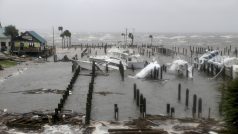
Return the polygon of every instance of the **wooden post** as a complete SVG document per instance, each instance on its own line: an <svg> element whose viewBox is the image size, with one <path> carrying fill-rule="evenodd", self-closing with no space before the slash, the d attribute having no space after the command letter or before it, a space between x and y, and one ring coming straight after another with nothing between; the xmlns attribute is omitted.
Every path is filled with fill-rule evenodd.
<svg viewBox="0 0 238 134"><path fill-rule="evenodd" d="M171 107L171 118L174 117L175 113L175 108L173 107Z"/></svg>
<svg viewBox="0 0 238 134"><path fill-rule="evenodd" d="M170 115L170 104L167 104L167 111L166 109L167 115Z"/></svg>
<svg viewBox="0 0 238 134"><path fill-rule="evenodd" d="M199 98L198 103L198 118L201 118L202 114L202 100L203 99Z"/></svg>
<svg viewBox="0 0 238 134"><path fill-rule="evenodd" d="M120 61L119 69L121 76L121 80L124 81L124 68L122 62Z"/></svg>
<svg viewBox="0 0 238 134"><path fill-rule="evenodd" d="M197 95L195 93L193 96L193 107L192 108L193 118L195 118L197 105Z"/></svg>
<svg viewBox="0 0 238 134"><path fill-rule="evenodd" d="M186 89L186 93L185 104L187 110L189 103L189 89Z"/></svg>
<svg viewBox="0 0 238 134"><path fill-rule="evenodd" d="M163 77L163 71L161 66L160 68L160 78L162 81Z"/></svg>
<svg viewBox="0 0 238 134"><path fill-rule="evenodd" d="M143 108L144 110L143 106L144 102L143 104L144 98L142 93L140 96L140 113L143 114Z"/></svg>
<svg viewBox="0 0 238 134"><path fill-rule="evenodd" d="M209 106L208 115L208 119L210 119L211 108Z"/></svg>
<svg viewBox="0 0 238 134"><path fill-rule="evenodd" d="M139 106L139 101L140 93L139 89L137 89L137 93L136 100L137 104L136 102L137 106Z"/></svg>
<svg viewBox="0 0 238 134"><path fill-rule="evenodd" d="M54 58L54 62L57 62L57 55L55 53Z"/></svg>
<svg viewBox="0 0 238 134"><path fill-rule="evenodd" d="M181 97L181 84L179 82L178 87L178 100L180 103Z"/></svg>
<svg viewBox="0 0 238 134"><path fill-rule="evenodd" d="M186 76L188 79L188 64L185 64L186 70Z"/></svg>
<svg viewBox="0 0 238 134"><path fill-rule="evenodd" d="M119 113L119 109L117 105L118 104L114 104L114 116L115 120L118 120Z"/></svg>
<svg viewBox="0 0 238 134"><path fill-rule="evenodd" d="M131 68L134 73L134 71L135 69L133 63L131 67Z"/></svg>
<svg viewBox="0 0 238 134"><path fill-rule="evenodd" d="M58 109L56 107L55 112L53 118L54 123L56 123L58 120Z"/></svg>
<svg viewBox="0 0 238 134"><path fill-rule="evenodd" d="M106 68L105 69L108 74L108 64L106 64Z"/></svg>
<svg viewBox="0 0 238 134"><path fill-rule="evenodd" d="M146 98L144 96L144 98L143 105L144 103L143 109L143 113L144 117L145 117L147 109L146 111Z"/></svg>
<svg viewBox="0 0 238 134"><path fill-rule="evenodd" d="M154 67L153 76L155 80L156 78L156 67Z"/></svg>
<svg viewBox="0 0 238 134"><path fill-rule="evenodd" d="M134 83L134 100L136 100L136 83Z"/></svg>

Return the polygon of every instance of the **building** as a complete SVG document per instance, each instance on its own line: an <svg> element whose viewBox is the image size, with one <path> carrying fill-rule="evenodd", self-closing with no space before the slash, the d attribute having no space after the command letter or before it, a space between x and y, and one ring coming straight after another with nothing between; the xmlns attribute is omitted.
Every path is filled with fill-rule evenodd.
<svg viewBox="0 0 238 134"><path fill-rule="evenodd" d="M7 36L3 33L5 32L5 28L2 27L0 22L0 51L7 51L10 47L9 48L10 44L11 38L10 36Z"/></svg>
<svg viewBox="0 0 238 134"><path fill-rule="evenodd" d="M36 32L32 31L27 31L21 34L21 35L14 38L11 50L14 53L19 53L34 54L38 55L44 53L44 52L46 49L47 41L38 34Z"/></svg>

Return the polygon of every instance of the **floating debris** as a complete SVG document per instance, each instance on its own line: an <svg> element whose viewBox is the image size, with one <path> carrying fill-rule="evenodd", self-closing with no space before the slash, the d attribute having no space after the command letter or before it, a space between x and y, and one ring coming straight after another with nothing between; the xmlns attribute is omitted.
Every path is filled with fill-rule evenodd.
<svg viewBox="0 0 238 134"><path fill-rule="evenodd" d="M116 93L107 91L103 91L101 92L95 92L93 93L105 96L111 94L112 94L125 95L122 93Z"/></svg>
<svg viewBox="0 0 238 134"><path fill-rule="evenodd" d="M50 89L40 88L38 89L28 90L22 91L8 92L11 93L15 93L30 94L41 94L48 93L59 94L63 94L64 92L64 90L54 89Z"/></svg>

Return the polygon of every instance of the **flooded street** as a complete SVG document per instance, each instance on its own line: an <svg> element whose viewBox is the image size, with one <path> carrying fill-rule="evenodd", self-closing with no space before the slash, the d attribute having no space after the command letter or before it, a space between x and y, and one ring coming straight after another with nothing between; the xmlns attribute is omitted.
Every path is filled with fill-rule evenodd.
<svg viewBox="0 0 238 134"><path fill-rule="evenodd" d="M102 76L100 75L95 78L94 91L92 102L92 120L114 120L114 104L118 104L119 110L119 120L126 120L130 118L136 118L140 116L139 110L133 98L133 84L136 83L137 87L147 100L147 114L157 115L162 114L166 114L166 104L168 103L175 108L175 117L192 117L192 96L196 94L198 98L202 98L203 106L202 116L206 118L208 117L208 109L211 108L211 118L219 118L218 105L220 92L217 89L219 85L219 80L210 80L208 75L195 70L193 79L189 79L184 77L180 77L169 73L164 73L163 80L152 80L136 79L132 77L140 70L133 72L130 70L125 70L125 81L121 81L120 75L118 71L110 71L108 76ZM36 89L52 89L65 90L73 74L71 68L73 63L69 62L52 62L50 58L48 63L34 63L27 65L27 69L19 75L12 76L1 83L0 90L0 105L1 109L6 108L10 112L23 113L35 110L54 110L61 96L60 94L49 93L35 94L25 94L17 91L24 91ZM91 76L79 75L79 76L73 88L74 89L66 102L64 109L73 110L74 112L85 113L87 93ZM71 57L77 53L79 55L81 50L70 49L68 50L59 50L58 57L59 59L66 54ZM155 56L161 65L172 61L172 58L160 55ZM189 109L186 110L185 103L185 90L188 88L190 92L189 99ZM178 102L177 95L178 97L178 84L181 83L181 102ZM91 72L86 70L81 70L80 74L88 74ZM102 94L106 92L108 94Z"/></svg>

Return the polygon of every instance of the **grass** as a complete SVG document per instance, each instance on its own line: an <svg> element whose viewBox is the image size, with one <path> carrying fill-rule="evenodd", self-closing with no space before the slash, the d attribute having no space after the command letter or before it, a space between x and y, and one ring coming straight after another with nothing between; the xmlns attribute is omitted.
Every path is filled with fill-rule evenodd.
<svg viewBox="0 0 238 134"><path fill-rule="evenodd" d="M6 68L14 66L17 64L15 61L7 60L0 60L0 65L4 68Z"/></svg>
<svg viewBox="0 0 238 134"><path fill-rule="evenodd" d="M224 95L223 96L222 106L224 118L227 124L228 130L227 134L237 134L238 130L238 77L237 79L230 81L224 86L221 87L223 91Z"/></svg>

